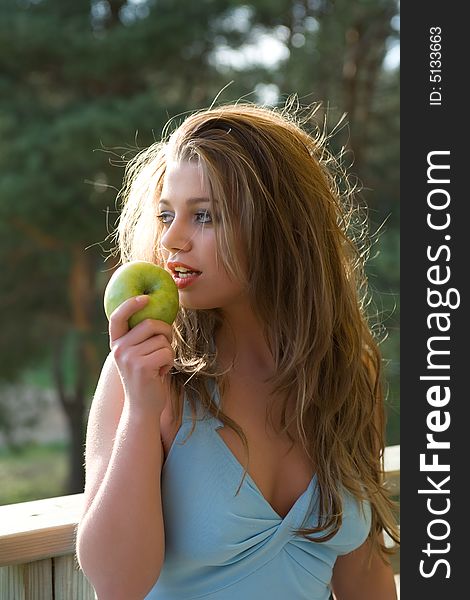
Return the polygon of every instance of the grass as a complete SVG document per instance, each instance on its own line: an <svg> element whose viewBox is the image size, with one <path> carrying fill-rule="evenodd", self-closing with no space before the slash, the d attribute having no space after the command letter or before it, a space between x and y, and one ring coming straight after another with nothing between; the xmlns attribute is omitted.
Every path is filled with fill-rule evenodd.
<svg viewBox="0 0 470 600"><path fill-rule="evenodd" d="M27 501L64 495L68 470L67 457L67 451L64 444L50 444L46 445L29 445L16 450L0 449L0 505Z"/></svg>

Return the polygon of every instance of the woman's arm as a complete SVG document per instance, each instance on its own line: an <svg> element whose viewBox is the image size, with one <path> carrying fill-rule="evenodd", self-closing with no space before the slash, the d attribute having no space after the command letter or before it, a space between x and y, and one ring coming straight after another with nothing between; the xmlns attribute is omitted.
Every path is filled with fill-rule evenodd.
<svg viewBox="0 0 470 600"><path fill-rule="evenodd" d="M369 539L364 544L349 554L337 558L333 571L332 586L335 600L397 600L397 595L393 572L391 565L385 562L378 553L373 553L369 565L370 545Z"/></svg>
<svg viewBox="0 0 470 600"><path fill-rule="evenodd" d="M112 351L105 363L97 387L89 417L87 433L85 503L77 534L77 554L80 565L96 590L99 600L141 600L158 578L164 558L164 533L160 481L163 452L160 431L160 415L168 399L169 385L160 375L163 365L166 371L171 365L170 327L158 321L141 323L131 331L127 331L127 319L137 308L130 300L115 311L111 317L110 332Z"/></svg>

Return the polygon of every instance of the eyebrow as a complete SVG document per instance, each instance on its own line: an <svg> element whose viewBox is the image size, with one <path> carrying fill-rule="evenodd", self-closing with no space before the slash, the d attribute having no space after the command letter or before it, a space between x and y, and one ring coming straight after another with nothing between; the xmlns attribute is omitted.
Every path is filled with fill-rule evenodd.
<svg viewBox="0 0 470 600"><path fill-rule="evenodd" d="M211 201L209 198L205 197L193 197L187 199L186 202L187 205L192 205L200 203L210 203ZM171 206L171 202L167 199L162 198L159 200L159 204L165 205L167 206Z"/></svg>

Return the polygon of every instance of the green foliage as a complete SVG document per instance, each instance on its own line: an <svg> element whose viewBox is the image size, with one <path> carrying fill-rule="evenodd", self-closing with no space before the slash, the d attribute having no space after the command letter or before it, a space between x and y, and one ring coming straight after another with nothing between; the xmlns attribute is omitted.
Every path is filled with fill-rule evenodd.
<svg viewBox="0 0 470 600"><path fill-rule="evenodd" d="M2 483L0 490L0 505L8 504L64 495L66 493L65 489L67 472L67 455L65 446L51 444L42 446L29 445L15 451L5 450L0 450L0 479Z"/></svg>
<svg viewBox="0 0 470 600"><path fill-rule="evenodd" d="M398 11L396 0L321 0L315 3L296 0L256 0L249 4L235 0L150 0L139 2L116 0L0 0L0 259L2 266L0 307L3 317L0 341L0 380L20 379L25 369L40 364L51 365L52 380L77 394L81 385L90 396L107 349L106 322L102 307L102 296L110 268L108 234L117 217L116 195L121 186L124 160L159 137L168 118L209 105L230 81L234 82L220 94L220 103L245 98L254 101L263 85L273 85L281 101L294 92L303 104L319 100L328 103L327 121L331 127L346 110L350 124L331 140L335 150L344 145L354 163L354 171L364 184L363 199L369 206L373 232L385 221L379 255L368 267L376 304L382 305L389 337L383 345L395 405L398 401L398 229L399 118L398 72L385 72L381 65L388 43L398 36L391 19ZM284 43L287 57L273 68L261 60L225 66L216 52L222 47L236 49L256 41L263 32ZM76 356L86 356L86 367L79 367Z"/></svg>

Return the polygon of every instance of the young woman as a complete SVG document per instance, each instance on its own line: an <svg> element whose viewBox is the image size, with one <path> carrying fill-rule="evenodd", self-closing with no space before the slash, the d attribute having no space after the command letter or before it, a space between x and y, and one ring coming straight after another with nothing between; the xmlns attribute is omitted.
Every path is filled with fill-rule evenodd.
<svg viewBox="0 0 470 600"><path fill-rule="evenodd" d="M118 233L122 262L140 258L158 263L170 271L179 289L181 309L173 326L150 319L129 330L127 320L148 301L145 296L127 300L111 315L109 329L111 351L105 363L90 412L87 437L85 507L78 530L77 549L80 565L96 589L99 600L242 600L327 600L332 592L338 600L393 600L396 596L392 570L384 555L383 530L398 539L393 507L383 484L384 409L381 382L381 357L365 315L365 236L350 192L338 190L339 167L325 148L325 136L308 134L287 110L282 112L244 103L203 110L188 117L168 138L140 153L128 166Z"/></svg>

